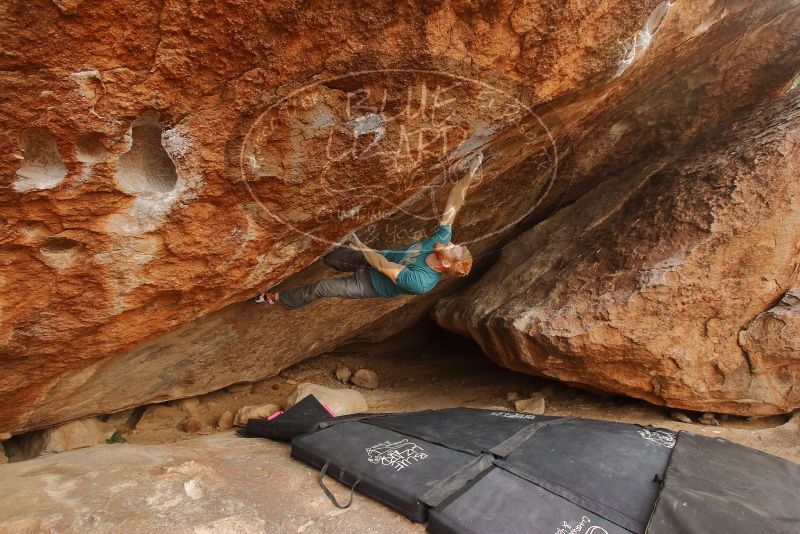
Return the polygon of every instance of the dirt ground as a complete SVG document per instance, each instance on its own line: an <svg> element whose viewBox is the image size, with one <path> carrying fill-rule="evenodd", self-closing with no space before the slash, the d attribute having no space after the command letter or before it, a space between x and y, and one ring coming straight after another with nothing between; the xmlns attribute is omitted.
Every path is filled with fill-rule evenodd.
<svg viewBox="0 0 800 534"><path fill-rule="evenodd" d="M299 383L312 382L333 388L356 387L337 381L334 371L343 365L353 371L364 368L374 371L379 375L379 388L372 390L357 388L367 399L370 412L395 412L459 406L513 410L515 405L507 399L513 392L524 398L537 393L545 397L547 415L569 415L634 423L721 437L799 462L800 458L800 416L779 416L756 419L718 415L719 426L702 425L696 422L701 414L683 411L696 423L690 424L678 422L670 417L670 409L656 406L631 398L598 394L567 386L551 380L516 373L498 367L486 358L478 346L467 339L441 331L431 325L424 324L380 344L352 344L337 351L314 358L287 369L279 375L253 384L251 391L230 392L222 390L199 397L199 415L208 426L199 433L214 433L217 420L226 409L234 413L242 406L269 403L281 405L286 397ZM197 436L174 427L148 431L134 430L123 435L129 443L147 444L179 441Z"/></svg>

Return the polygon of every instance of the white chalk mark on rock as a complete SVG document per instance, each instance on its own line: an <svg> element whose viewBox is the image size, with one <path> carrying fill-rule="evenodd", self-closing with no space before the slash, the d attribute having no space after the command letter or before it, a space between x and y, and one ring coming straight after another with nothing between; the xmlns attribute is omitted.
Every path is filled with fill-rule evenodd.
<svg viewBox="0 0 800 534"><path fill-rule="evenodd" d="M669 1L663 1L653 11L642 29L633 36L631 43L619 65L616 76L619 76L632 65L637 58L641 57L651 44L673 2Z"/></svg>
<svg viewBox="0 0 800 534"><path fill-rule="evenodd" d="M197 479L193 479L184 483L184 490L187 496L194 500L202 499L205 495L205 491L201 483Z"/></svg>
<svg viewBox="0 0 800 534"><path fill-rule="evenodd" d="M386 135L386 124L382 116L376 113L368 113L350 121L349 125L352 129L354 138L370 134L374 134L374 138L370 147L378 143Z"/></svg>

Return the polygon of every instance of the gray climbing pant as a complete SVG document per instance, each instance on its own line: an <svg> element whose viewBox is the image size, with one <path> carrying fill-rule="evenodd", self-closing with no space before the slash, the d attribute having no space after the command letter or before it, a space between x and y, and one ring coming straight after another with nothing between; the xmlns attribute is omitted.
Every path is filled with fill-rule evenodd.
<svg viewBox="0 0 800 534"><path fill-rule="evenodd" d="M296 288L280 292L280 301L285 309L294 309L302 307L320 298L327 297L334 297L356 299L381 297L373 287L370 272L371 268L362 253L348 247L339 247L323 257L323 262L334 269L343 272L352 272L351 276L330 279L320 281Z"/></svg>

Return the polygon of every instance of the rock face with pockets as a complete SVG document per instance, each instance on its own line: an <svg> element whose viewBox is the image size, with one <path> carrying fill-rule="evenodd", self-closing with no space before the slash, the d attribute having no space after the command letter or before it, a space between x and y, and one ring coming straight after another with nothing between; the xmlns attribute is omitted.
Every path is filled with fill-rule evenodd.
<svg viewBox="0 0 800 534"><path fill-rule="evenodd" d="M18 433L82 417L200 394L238 382L257 380L356 337L387 335L424 317L439 296L459 289L452 281L428 297L352 303L330 300L293 312L241 303L258 289L282 283L284 287L332 274L314 260L353 229L366 243L383 249L402 244L433 230L459 158L480 147L488 155L479 181L457 221L454 239L467 242L480 262L487 262L502 243L640 161L655 160L703 132L728 124L741 110L762 106L789 87L798 66L798 4L793 1L712 0L667 2L647 0L452 2L341 2L336 4L240 1L55 2L11 0L0 12L4 35L0 88L4 94L0 162L0 398L0 432Z"/></svg>
<svg viewBox="0 0 800 534"><path fill-rule="evenodd" d="M609 180L506 246L498 262L472 289L438 302L435 315L442 326L473 336L493 359L507 367L556 378L569 383L635 396L654 403L696 410L754 415L785 413L800 407L797 290L800 243L800 91L794 90L763 109L747 112L725 127L706 132L669 154L637 166Z"/></svg>

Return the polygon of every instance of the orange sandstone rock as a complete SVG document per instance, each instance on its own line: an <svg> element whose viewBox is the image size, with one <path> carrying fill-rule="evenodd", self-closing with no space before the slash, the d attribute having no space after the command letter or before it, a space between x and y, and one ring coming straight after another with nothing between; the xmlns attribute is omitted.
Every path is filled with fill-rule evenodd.
<svg viewBox="0 0 800 534"><path fill-rule="evenodd" d="M693 2L601 0L590 8L579 0L534 2L346 2L335 5L254 2L58 2L13 0L0 10L4 39L0 86L4 95L0 161L0 381L0 430L17 433L95 414L200 394L238 382L257 380L357 336L386 335L424 316L440 294L458 289L451 283L425 298L356 303L328 301L291 313L240 302L263 287L297 284L331 274L312 262L352 229L370 245L385 249L431 231L453 177L452 162L478 148L491 156L457 223L455 238L467 243L484 263L503 241L626 168L674 149L697 133L728 124L735 111L760 105L786 89L798 66L797 7L791 3L708 0Z"/></svg>
<svg viewBox="0 0 800 534"><path fill-rule="evenodd" d="M789 412L800 407L800 370L796 353L798 258L800 247L800 141L800 91L794 90L770 105L738 116L728 127L702 133L672 153L639 165L609 180L507 245L497 263L473 288L438 303L435 314L441 326L473 336L492 359L509 368L555 378L571 384L634 396L654 403L693 410L761 416Z"/></svg>

